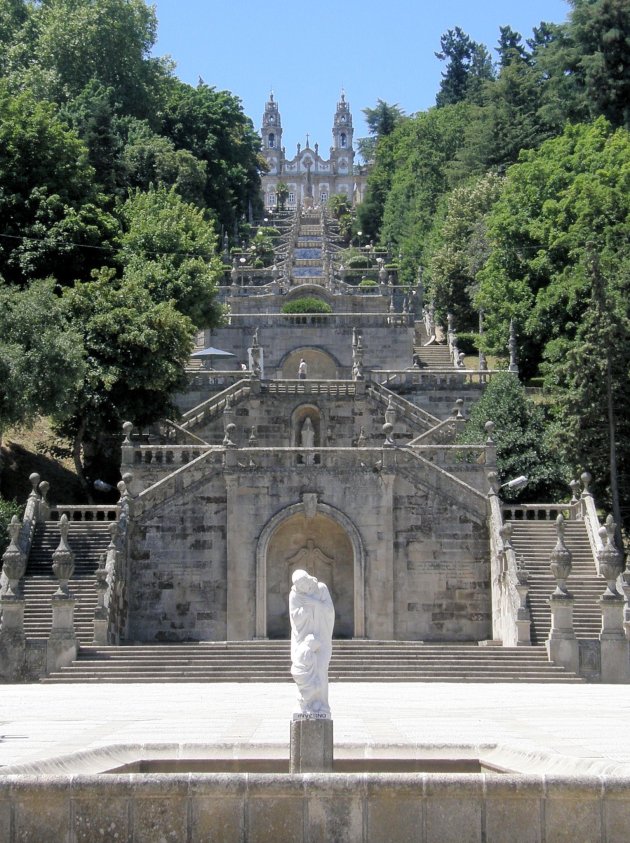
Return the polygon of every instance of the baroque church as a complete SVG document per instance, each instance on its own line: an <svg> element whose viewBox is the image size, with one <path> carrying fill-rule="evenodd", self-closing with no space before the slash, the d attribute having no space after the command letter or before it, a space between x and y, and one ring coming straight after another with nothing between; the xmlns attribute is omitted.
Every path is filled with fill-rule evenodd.
<svg viewBox="0 0 630 843"><path fill-rule="evenodd" d="M273 92L265 106L261 127L262 153L268 165L268 172L261 177L265 208L272 211L278 207L277 185L285 184L288 190L285 205L290 210L300 206L325 204L332 195L341 194L356 204L362 201L367 179L366 168L355 164L352 114L344 93L342 92L333 118L332 141L328 160L321 157L318 142L311 148L308 134L304 148L298 142L295 156L291 159L287 157L282 141L282 120Z"/></svg>

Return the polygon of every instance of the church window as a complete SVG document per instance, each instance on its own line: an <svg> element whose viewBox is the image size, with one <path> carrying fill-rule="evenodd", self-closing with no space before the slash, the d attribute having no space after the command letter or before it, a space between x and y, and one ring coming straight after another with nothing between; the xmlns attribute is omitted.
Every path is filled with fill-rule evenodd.
<svg viewBox="0 0 630 843"><path fill-rule="evenodd" d="M342 148L346 148L347 144L347 137L345 133L341 133L340 138L340 144Z"/></svg>
<svg viewBox="0 0 630 843"><path fill-rule="evenodd" d="M274 148L275 144L275 135L274 133L270 133L268 137L268 144L269 148Z"/></svg>
<svg viewBox="0 0 630 843"><path fill-rule="evenodd" d="M328 198L328 193L324 191L320 194L321 203L322 202L326 202Z"/></svg>
<svg viewBox="0 0 630 843"><path fill-rule="evenodd" d="M288 195L288 204L290 205L294 205L295 203L295 193L293 192L289 192Z"/></svg>
<svg viewBox="0 0 630 843"><path fill-rule="evenodd" d="M276 204L276 197L275 193L269 193L268 198L268 206L273 208Z"/></svg>

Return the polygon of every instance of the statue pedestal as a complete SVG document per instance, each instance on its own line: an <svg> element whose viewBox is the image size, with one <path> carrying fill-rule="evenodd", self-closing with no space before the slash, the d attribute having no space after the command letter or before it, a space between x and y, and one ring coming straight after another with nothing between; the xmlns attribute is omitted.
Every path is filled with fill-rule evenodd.
<svg viewBox="0 0 630 843"><path fill-rule="evenodd" d="M307 773L332 772L333 766L333 721L329 719L301 719L299 715L294 715L295 719L290 723L290 773Z"/></svg>

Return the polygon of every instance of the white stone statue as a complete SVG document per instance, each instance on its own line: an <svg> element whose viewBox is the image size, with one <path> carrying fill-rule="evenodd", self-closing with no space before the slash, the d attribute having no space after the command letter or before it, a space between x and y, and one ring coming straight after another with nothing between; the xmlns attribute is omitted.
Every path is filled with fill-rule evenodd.
<svg viewBox="0 0 630 843"><path fill-rule="evenodd" d="M314 444L315 432L310 417L307 416L302 426L301 433L301 446L304 448L313 448Z"/></svg>
<svg viewBox="0 0 630 843"><path fill-rule="evenodd" d="M292 662L291 673L298 687L298 701L302 714L308 717L330 719L331 714L328 702L328 668L332 652L332 637L335 615L333 603L327 586L303 570L299 569L292 574L292 586L289 597L289 608L291 628L291 656Z"/></svg>

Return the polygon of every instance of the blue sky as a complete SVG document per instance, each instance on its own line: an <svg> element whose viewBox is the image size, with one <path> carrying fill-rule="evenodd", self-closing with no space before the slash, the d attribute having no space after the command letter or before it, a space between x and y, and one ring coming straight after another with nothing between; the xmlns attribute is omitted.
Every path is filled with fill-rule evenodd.
<svg viewBox="0 0 630 843"><path fill-rule="evenodd" d="M209 85L236 93L258 130L269 91L273 89L281 114L287 153L292 156L298 141L304 144L307 131L326 153L331 142L332 117L343 85L354 115L355 138L366 135L361 109L374 106L378 98L397 104L409 114L432 106L438 89L443 65L433 54L440 49L440 35L456 25L493 51L498 40L499 26L508 24L528 38L541 20L559 23L566 20L570 7L565 0L478 0L440 0L428 3L421 0L390 0L386 2L344 0L320 0L316 3L262 2L258 0L154 0L159 22L156 55L169 54L177 64L176 75L192 85L201 77Z"/></svg>

